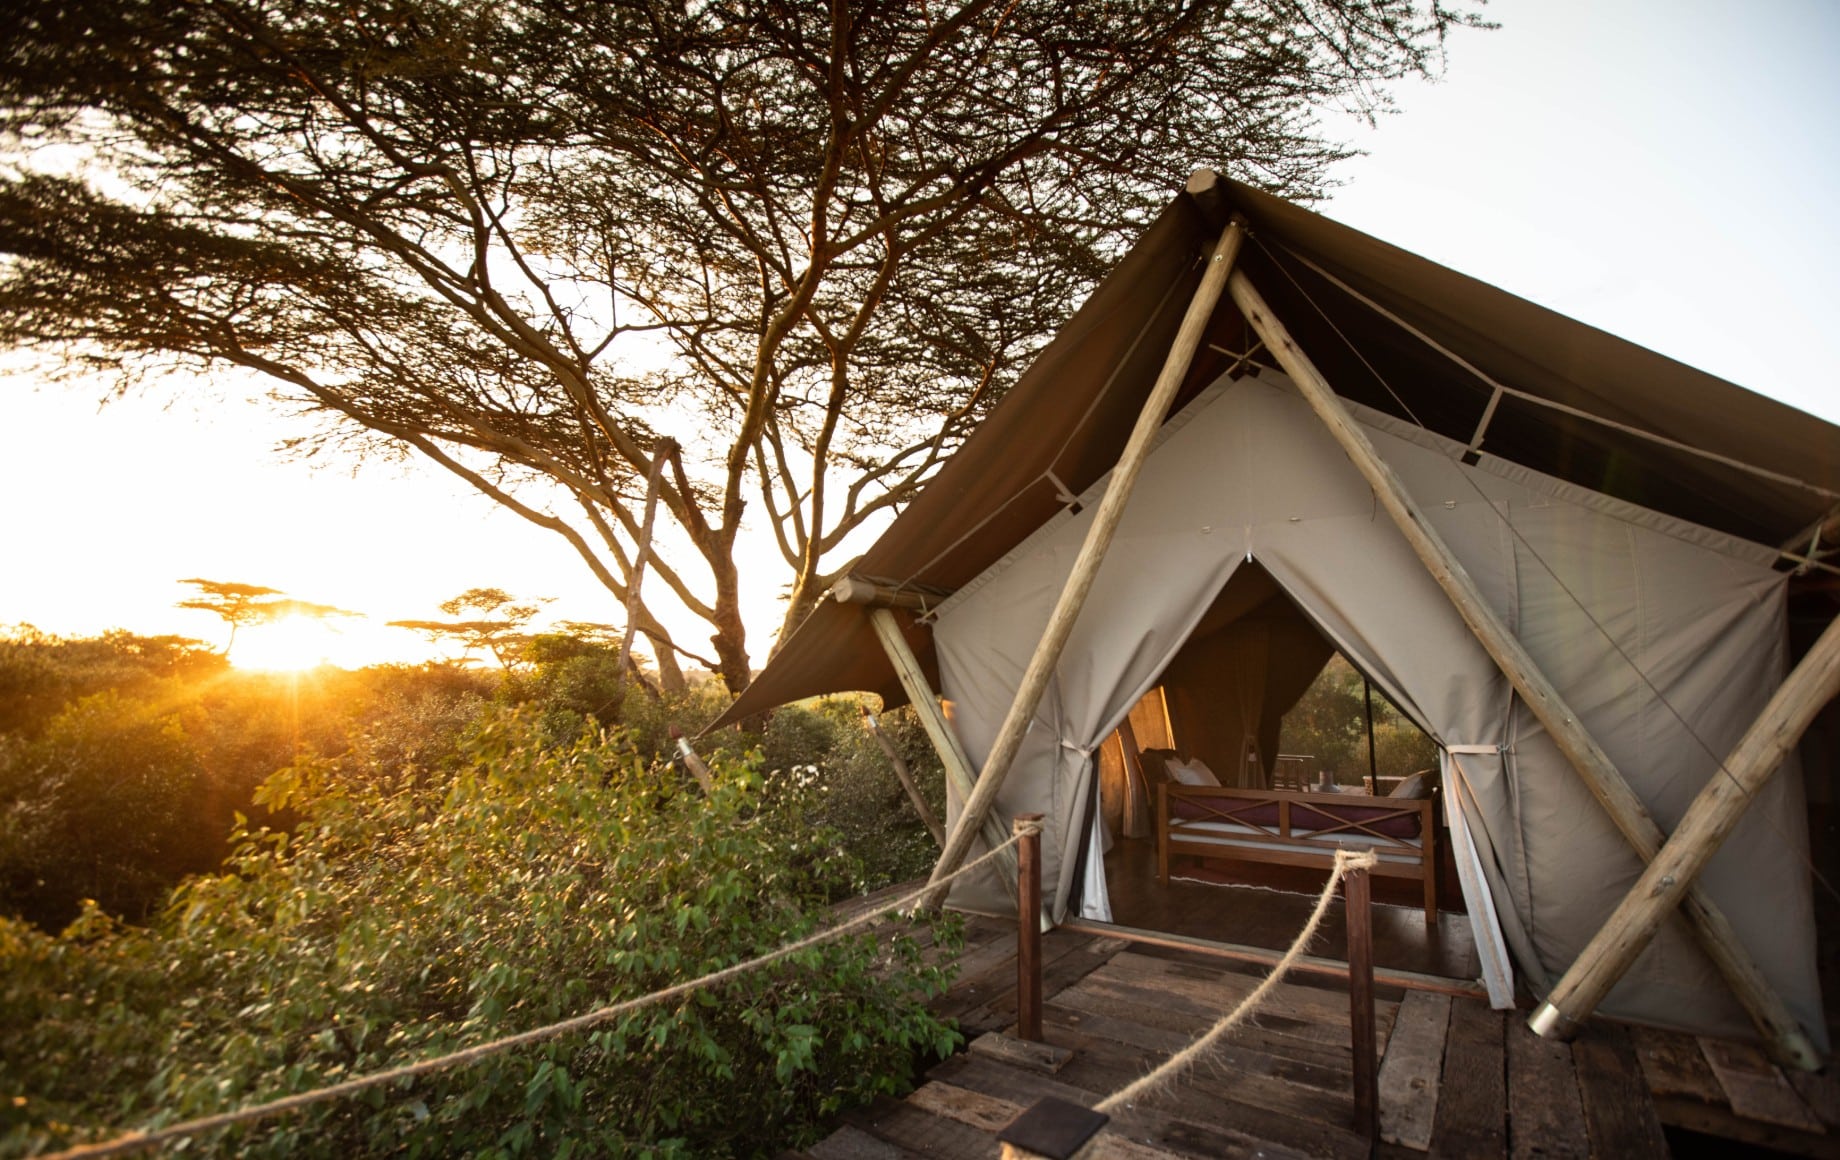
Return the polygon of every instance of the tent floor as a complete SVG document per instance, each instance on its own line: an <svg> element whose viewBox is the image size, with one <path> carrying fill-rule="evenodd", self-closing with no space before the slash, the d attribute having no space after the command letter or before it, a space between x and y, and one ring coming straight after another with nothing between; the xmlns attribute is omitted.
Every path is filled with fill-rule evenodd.
<svg viewBox="0 0 1840 1160"><path fill-rule="evenodd" d="M1288 948L1313 907L1327 876L1323 871L1291 867L1178 859L1167 887L1157 882L1155 841L1151 839L1119 839L1106 859L1107 884L1115 923L1119 925L1282 952ZM1440 880L1437 927L1426 929L1420 883L1378 878L1373 880L1375 957L1376 966L1465 980L1479 979L1481 971L1460 891ZM1342 903L1336 899L1310 952L1345 961L1346 942Z"/></svg>
<svg viewBox="0 0 1840 1160"><path fill-rule="evenodd" d="M1379 1001L1381 1157L1452 1156L1729 1156L1757 1146L1808 1156L1840 1156L1840 1083L1819 1075L1786 1077L1750 1046L1594 1021L1572 1045L1538 1039L1525 1028L1524 1013L1493 1011L1480 1000L1381 987ZM830 1136L791 1157L802 1160L998 1155L995 1134L1044 1095L1091 1106L1181 1049L1259 981L1261 968L1061 927L1043 936L1044 1031L1057 1057L1015 1039L1015 921L967 915L956 981L932 1007L958 1023L970 1046L929 1070L907 1100L882 1099L839 1117ZM1346 984L1299 974L1280 984L1260 1016L1235 1031L1213 1060L1113 1120L1097 1154L1117 1160L1237 1156L1367 1156L1367 1144L1353 1130Z"/></svg>

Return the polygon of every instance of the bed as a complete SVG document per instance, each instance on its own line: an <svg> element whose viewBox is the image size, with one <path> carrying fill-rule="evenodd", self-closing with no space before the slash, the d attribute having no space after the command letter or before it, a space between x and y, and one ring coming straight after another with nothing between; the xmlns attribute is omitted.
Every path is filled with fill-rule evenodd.
<svg viewBox="0 0 1840 1160"><path fill-rule="evenodd" d="M1372 797L1364 794L1232 789L1170 782L1159 784L1156 833L1159 883L1168 884L1171 858L1176 855L1330 869L1337 849L1366 847L1377 854L1376 876L1421 881L1427 927L1435 927L1437 916L1435 826L1433 798Z"/></svg>

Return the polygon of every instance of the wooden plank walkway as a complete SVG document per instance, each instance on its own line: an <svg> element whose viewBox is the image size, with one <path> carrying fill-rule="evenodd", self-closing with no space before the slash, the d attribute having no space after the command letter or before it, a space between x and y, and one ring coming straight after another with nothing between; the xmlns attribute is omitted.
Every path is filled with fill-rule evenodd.
<svg viewBox="0 0 1840 1160"><path fill-rule="evenodd" d="M1534 1037L1517 1013L1493 1011L1476 999L1382 988L1378 1008L1382 1157L1641 1157L1670 1155L1664 1126L1718 1139L1676 1138L1720 1151L1722 1141L1840 1160L1840 1083L1828 1074L1785 1076L1751 1046L1595 1021L1572 1045ZM843 1115L834 1134L793 1158L804 1160L896 1160L999 1155L996 1133L1044 1095L1092 1106L1180 1050L1258 983L1263 969L1173 947L1151 947L1108 936L1057 930L1043 936L1045 1037L1058 1053L1011 1040L1015 1016L1015 935L1013 921L968 916L958 979L934 1007L958 1022L970 1046L930 1070L906 1101L887 1099ZM1122 1160L1162 1157L1365 1157L1368 1144L1354 1133L1346 984L1295 975L1214 1056L1173 1088L1113 1118L1096 1155Z"/></svg>

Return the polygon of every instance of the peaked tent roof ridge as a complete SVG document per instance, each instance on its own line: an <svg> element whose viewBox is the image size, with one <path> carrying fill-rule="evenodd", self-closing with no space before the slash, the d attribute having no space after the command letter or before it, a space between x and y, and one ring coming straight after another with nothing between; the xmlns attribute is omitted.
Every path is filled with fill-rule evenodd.
<svg viewBox="0 0 1840 1160"><path fill-rule="evenodd" d="M860 559L859 571L954 590L983 571L1110 470L1156 374L1199 273L1202 252L1234 210L1247 216L1255 237L1300 260L1298 271L1279 266L1270 245L1246 247L1239 262L1345 399L1467 444L1495 391L1448 357L1451 353L1516 390L1747 464L1762 463L1828 491L1840 491L1840 428L1241 183L1197 181L1165 208L990 414ZM1483 444L1490 456L1754 543L1777 545L1824 518L1833 505L1825 497L1510 395L1495 405ZM889 705L906 699L861 612L827 600L820 602L754 682L711 729L804 697L853 690L879 693ZM1246 348L1244 324L1224 302L1173 414L1234 360L1225 351ZM909 634L916 652L936 680L930 633Z"/></svg>

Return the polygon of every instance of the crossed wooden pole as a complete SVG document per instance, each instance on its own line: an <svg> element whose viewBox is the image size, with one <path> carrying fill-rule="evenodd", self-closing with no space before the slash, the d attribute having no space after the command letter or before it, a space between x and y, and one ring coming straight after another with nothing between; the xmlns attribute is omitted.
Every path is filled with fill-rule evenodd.
<svg viewBox="0 0 1840 1160"><path fill-rule="evenodd" d="M951 773L966 802L932 876L938 882L958 868L979 835L994 846L1006 838L990 812L1050 681L1157 433L1224 291L1232 300L1371 488L1383 508L1477 639L1639 856L1651 866L1643 879L1554 991L1532 1023L1539 1033L1568 1035L1620 978L1672 908L1680 906L1698 940L1753 1020L1778 1063L1813 1070L1821 1062L1805 1032L1741 943L1728 920L1693 878L1717 849L1754 793L1840 685L1840 628L1831 628L1784 685L1752 731L1713 780L1670 841L1644 804L1547 677L1482 596L1474 581L1373 447L1328 383L1244 273L1232 269L1247 228L1237 214L1216 243L1185 318L1097 508L1083 546L984 764L967 793L967 769ZM902 676L924 720L939 709L924 681ZM899 629L887 608L875 608L876 629L893 656ZM1189 180L1189 193L1200 194L1216 184L1216 175L1203 169ZM941 718L945 741L963 762L963 750Z"/></svg>

